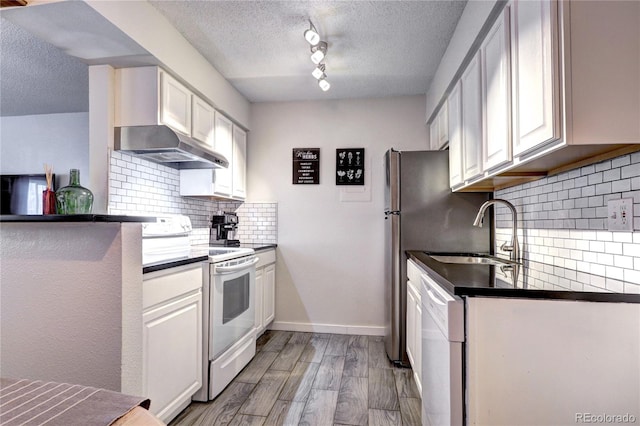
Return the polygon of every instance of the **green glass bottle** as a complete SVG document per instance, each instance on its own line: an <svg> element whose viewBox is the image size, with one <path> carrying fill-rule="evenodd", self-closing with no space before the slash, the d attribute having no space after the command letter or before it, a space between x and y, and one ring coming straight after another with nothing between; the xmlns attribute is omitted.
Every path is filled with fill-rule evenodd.
<svg viewBox="0 0 640 426"><path fill-rule="evenodd" d="M70 174L69 185L59 189L56 193L57 214L87 214L91 213L94 196L90 190L80 185L80 173L78 169L71 169Z"/></svg>

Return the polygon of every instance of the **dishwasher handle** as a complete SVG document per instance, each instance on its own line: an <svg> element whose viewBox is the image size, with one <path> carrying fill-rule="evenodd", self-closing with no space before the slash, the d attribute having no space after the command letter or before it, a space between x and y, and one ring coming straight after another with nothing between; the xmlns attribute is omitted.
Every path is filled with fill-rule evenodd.
<svg viewBox="0 0 640 426"><path fill-rule="evenodd" d="M421 280L426 289L428 295L433 302L438 305L442 306L446 306L449 301L456 300L451 297L447 297L447 295L443 294L438 285L433 282L427 274L421 274Z"/></svg>

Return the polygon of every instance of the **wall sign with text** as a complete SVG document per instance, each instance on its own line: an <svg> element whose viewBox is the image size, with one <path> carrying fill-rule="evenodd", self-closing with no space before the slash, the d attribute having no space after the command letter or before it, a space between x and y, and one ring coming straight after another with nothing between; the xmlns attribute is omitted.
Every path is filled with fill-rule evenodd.
<svg viewBox="0 0 640 426"><path fill-rule="evenodd" d="M320 148L293 148L293 175L292 184L319 184L320 151Z"/></svg>
<svg viewBox="0 0 640 426"><path fill-rule="evenodd" d="M364 170L365 172L364 163L365 148L354 149L350 148L336 149L336 185L365 185Z"/></svg>

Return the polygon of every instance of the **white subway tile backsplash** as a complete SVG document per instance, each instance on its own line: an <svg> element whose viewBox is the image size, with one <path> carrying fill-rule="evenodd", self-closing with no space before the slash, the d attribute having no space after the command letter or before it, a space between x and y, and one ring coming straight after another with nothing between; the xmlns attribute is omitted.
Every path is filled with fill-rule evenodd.
<svg viewBox="0 0 640 426"><path fill-rule="evenodd" d="M618 292L640 292L640 231L640 184L640 152L598 163L518 186L496 191L493 197L507 199L515 205L519 215L519 224L523 258L579 271L576 279L568 277L572 289L583 284L585 292L595 288ZM607 230L608 200L632 197L634 201L634 232L611 232ZM496 210L496 248L510 239L510 215L507 209L501 207ZM608 277L610 283L606 283L604 278L597 278L591 283L585 283L583 274L594 274Z"/></svg>
<svg viewBox="0 0 640 426"><path fill-rule="evenodd" d="M190 237L192 244L209 244L210 217L220 211L237 212L239 217L238 238L244 243L262 242L267 243L277 243L277 203L243 203L239 201L223 201L183 197L179 196L179 171L113 150L111 154L109 193L109 212L113 214L141 214L145 215L182 214L189 216L194 227ZM268 229L259 230L251 228L246 219L243 218L245 204L255 210L255 219L270 222Z"/></svg>

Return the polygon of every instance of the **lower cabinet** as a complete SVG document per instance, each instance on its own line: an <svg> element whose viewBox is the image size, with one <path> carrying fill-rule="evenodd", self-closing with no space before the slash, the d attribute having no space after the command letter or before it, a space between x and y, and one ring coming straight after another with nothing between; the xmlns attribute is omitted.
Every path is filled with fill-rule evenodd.
<svg viewBox="0 0 640 426"><path fill-rule="evenodd" d="M150 411L162 420L167 423L183 410L190 403L192 395L202 386L202 302L203 266L198 263L145 274L143 284L143 395L151 400Z"/></svg>
<svg viewBox="0 0 640 426"><path fill-rule="evenodd" d="M275 314L275 272L276 252L274 248L273 250L262 251L258 253L259 261L256 265L256 278L255 282L256 286L255 320L256 336L258 336L264 332L269 324L274 320Z"/></svg>
<svg viewBox="0 0 640 426"><path fill-rule="evenodd" d="M408 278L407 287L406 337L406 351L413 371L413 375L420 395L422 394L422 315L420 284L420 273L417 266L409 259L407 274Z"/></svg>

